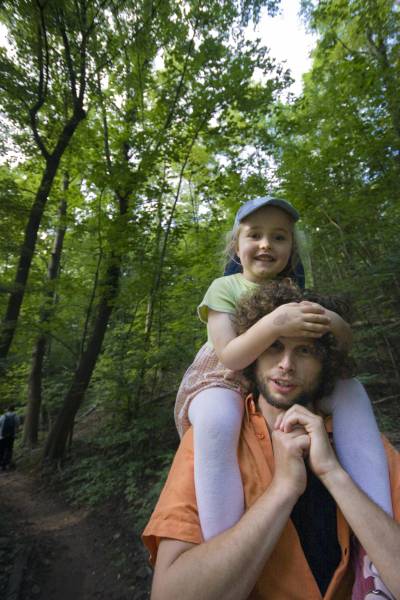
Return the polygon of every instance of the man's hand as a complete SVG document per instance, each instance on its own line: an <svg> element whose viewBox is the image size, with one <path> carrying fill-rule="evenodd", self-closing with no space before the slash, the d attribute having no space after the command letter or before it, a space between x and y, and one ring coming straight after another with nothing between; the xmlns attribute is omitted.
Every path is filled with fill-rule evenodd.
<svg viewBox="0 0 400 600"><path fill-rule="evenodd" d="M278 416L274 427L283 434L294 433L300 425L309 438L309 447L308 458L310 467L317 477L322 479L327 475L341 468L331 445L325 429L324 422L320 416L313 413L303 406L297 405L293 405L289 410Z"/></svg>
<svg viewBox="0 0 400 600"><path fill-rule="evenodd" d="M298 303L295 302L286 304L280 306L268 315L268 320L277 331L277 337L283 336L286 337L304 337L319 338L330 330L331 320L326 311L323 307L316 303L305 301Z"/></svg>
<svg viewBox="0 0 400 600"><path fill-rule="evenodd" d="M298 497L304 492L307 482L306 470L304 460L308 454L310 446L310 439L303 427L297 427L286 433L278 429L272 432L272 437L275 465L274 478L273 483L279 490L283 490Z"/></svg>

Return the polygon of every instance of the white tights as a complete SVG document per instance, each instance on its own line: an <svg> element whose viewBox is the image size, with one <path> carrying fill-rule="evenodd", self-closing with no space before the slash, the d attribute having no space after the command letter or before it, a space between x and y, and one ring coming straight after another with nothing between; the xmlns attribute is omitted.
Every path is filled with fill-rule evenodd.
<svg viewBox="0 0 400 600"><path fill-rule="evenodd" d="M189 410L189 418L194 430L194 471L196 494L200 520L204 539L208 540L234 525L240 518L244 511L244 495L237 455L237 451L244 406L243 400L238 392L225 388L218 387L203 390L192 400Z"/></svg>
<svg viewBox="0 0 400 600"><path fill-rule="evenodd" d="M322 400L321 408L333 416L333 435L336 453L341 464L358 486L377 504L387 513L391 516L393 515L388 467L384 448L369 398L363 385L356 379L338 380L332 395Z"/></svg>
<svg viewBox="0 0 400 600"><path fill-rule="evenodd" d="M237 451L244 406L243 400L238 393L230 389L217 387L204 390L192 400L189 410L189 417L194 429L194 471L196 492L201 526L205 541L234 525L244 513L244 497L241 477L237 456ZM341 464L364 492L391 516L392 510L388 469L385 453L369 399L364 387L355 379L338 381L331 396L323 400L321 407L333 415L334 439L336 451Z"/></svg>

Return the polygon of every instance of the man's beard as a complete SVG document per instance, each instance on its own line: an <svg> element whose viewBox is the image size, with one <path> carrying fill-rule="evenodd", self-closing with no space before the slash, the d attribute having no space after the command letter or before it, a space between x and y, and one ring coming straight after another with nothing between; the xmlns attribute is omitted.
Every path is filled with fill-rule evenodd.
<svg viewBox="0 0 400 600"><path fill-rule="evenodd" d="M322 385L320 380L312 390L304 391L294 398L288 403L277 400L269 390L267 384L256 375L256 385L259 392L267 402L267 403L276 408L286 410L290 408L293 404L297 404L308 407L314 407L317 400L322 397Z"/></svg>

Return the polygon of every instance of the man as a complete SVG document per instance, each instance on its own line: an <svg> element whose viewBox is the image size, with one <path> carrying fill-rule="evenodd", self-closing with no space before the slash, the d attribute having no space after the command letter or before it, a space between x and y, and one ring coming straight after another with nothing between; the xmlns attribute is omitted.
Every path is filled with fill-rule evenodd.
<svg viewBox="0 0 400 600"><path fill-rule="evenodd" d="M350 561L350 526L394 597L400 597L400 576L398 566L400 551L400 527L363 493L340 466L332 449L322 418L314 412L316 403L343 372L346 365L346 356L337 348L330 334L318 340L310 338L280 338L259 357L248 373L260 392L256 406L254 398L247 399L238 452L246 501L246 512L235 526L207 542L203 542L197 512L193 475L192 435L190 429L182 440L158 504L143 535L155 566L152 600L186 599L229 600L253 599L284 600L350 599L353 577ZM255 321L282 304L307 298L337 311L328 301L317 296L304 298L288 284L275 282L266 295L261 287L250 301L253 306L243 305L238 318L238 332L242 332L253 324L246 315L250 314ZM395 515L400 521L400 458L393 448L386 444L392 486Z"/></svg>
<svg viewBox="0 0 400 600"><path fill-rule="evenodd" d="M17 432L19 424L19 419L15 412L15 406L10 406L0 418L0 466L3 471L10 467L11 463L15 436Z"/></svg>

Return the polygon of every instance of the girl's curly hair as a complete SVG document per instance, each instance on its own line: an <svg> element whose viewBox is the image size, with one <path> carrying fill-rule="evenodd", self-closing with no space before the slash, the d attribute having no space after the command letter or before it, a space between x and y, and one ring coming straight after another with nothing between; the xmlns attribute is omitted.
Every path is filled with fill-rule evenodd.
<svg viewBox="0 0 400 600"><path fill-rule="evenodd" d="M312 290L301 290L291 279L287 278L282 280L273 280L261 285L256 291L246 295L239 301L233 320L238 336L246 331L260 319L282 305L292 302L300 302L304 300L317 303L341 316L346 321L350 321L350 305L342 298L318 294ZM346 350L340 347L336 339L330 332L319 338L314 339L316 350L322 361L321 394L326 395L332 391L337 379L351 376L353 371L353 363ZM244 370L244 375L255 385L254 369L255 362Z"/></svg>

